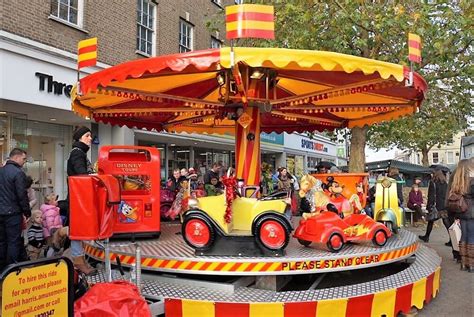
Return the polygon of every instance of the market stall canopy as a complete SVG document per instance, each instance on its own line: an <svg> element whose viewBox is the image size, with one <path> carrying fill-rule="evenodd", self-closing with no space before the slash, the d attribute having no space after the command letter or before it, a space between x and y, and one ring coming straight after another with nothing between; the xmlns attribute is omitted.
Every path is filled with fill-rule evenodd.
<svg viewBox="0 0 474 317"><path fill-rule="evenodd" d="M414 113L420 105L427 87L422 77L414 72L412 84L408 86L409 70L400 65L331 52L265 48L235 48L235 69L232 73L230 48L220 48L130 61L92 74L80 80L80 95L76 86L73 90L72 110L79 114L101 122L115 125L175 132L218 133L235 133L236 122L241 114L242 102L248 101L249 106L260 107L260 122L261 132L295 132L332 130L337 128L361 126L394 119Z"/></svg>

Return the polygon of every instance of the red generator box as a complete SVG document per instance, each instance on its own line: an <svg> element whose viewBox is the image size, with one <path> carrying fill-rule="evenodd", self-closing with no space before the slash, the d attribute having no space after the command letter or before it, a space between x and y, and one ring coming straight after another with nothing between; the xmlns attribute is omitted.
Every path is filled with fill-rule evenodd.
<svg viewBox="0 0 474 317"><path fill-rule="evenodd" d="M137 236L159 236L160 232L160 157L159 150L153 147L131 146L102 146L99 151L98 168L99 174L110 174L116 177L119 181L121 189L121 202L116 208L114 215L114 224L113 229L114 235L133 234Z"/></svg>

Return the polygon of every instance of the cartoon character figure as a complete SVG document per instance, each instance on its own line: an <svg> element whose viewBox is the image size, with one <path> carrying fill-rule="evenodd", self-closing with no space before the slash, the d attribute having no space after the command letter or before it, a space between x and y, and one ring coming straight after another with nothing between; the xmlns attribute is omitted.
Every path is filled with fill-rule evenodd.
<svg viewBox="0 0 474 317"><path fill-rule="evenodd" d="M354 213L361 213L362 209L363 209L363 205L365 201L366 200L362 183L357 183L356 185L356 189L357 193L353 194L349 199L349 201L351 204Z"/></svg>
<svg viewBox="0 0 474 317"><path fill-rule="evenodd" d="M125 202L126 201L121 201L121 202L118 209L119 217L119 221L122 223L134 223L137 221L138 217L138 207L133 207Z"/></svg>
<svg viewBox="0 0 474 317"><path fill-rule="evenodd" d="M304 175L301 179L300 185L300 189L297 196L299 204L299 209L302 213L303 218L307 218L313 216L321 211L325 209L325 207L329 202L328 196L324 194L321 181L310 175Z"/></svg>
<svg viewBox="0 0 474 317"><path fill-rule="evenodd" d="M338 182L333 180L333 181L329 183L328 187L329 199L331 203L335 205L335 206L339 211L339 213L349 214L352 213L352 207L350 201L342 194L343 190L343 189L342 185L341 187Z"/></svg>

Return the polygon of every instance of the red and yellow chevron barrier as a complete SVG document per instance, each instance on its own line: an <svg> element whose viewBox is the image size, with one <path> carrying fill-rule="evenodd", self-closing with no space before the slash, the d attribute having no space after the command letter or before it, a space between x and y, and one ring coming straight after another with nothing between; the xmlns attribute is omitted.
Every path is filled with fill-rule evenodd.
<svg viewBox="0 0 474 317"><path fill-rule="evenodd" d="M198 260L184 260L162 259L147 257L142 257L142 268L160 270L179 270L194 271L214 273L232 273L237 274L269 272L280 272L309 271L318 273L326 270L335 270L342 268L361 266L394 261L414 253L418 247L418 243L417 242L404 248L384 253L373 255L352 256L347 258L319 259L303 261L286 261L283 259L274 258L272 262L239 262L235 261L221 262L217 262ZM134 256L111 252L110 257L113 261L117 255L122 264L131 265L136 261ZM96 259L104 259L105 255L104 251L89 245L85 245L85 252Z"/></svg>
<svg viewBox="0 0 474 317"><path fill-rule="evenodd" d="M263 316L280 317L308 317L320 316L343 317L378 317L384 315L388 317L396 317L400 312L407 313L413 306L421 309L426 304L430 302L432 298L436 297L440 286L440 266L432 274L416 282L377 293L354 297L305 302L262 302L242 303L220 302L165 298L165 312L167 317L192 317L196 316L217 317L237 316L246 317L259 317Z"/></svg>

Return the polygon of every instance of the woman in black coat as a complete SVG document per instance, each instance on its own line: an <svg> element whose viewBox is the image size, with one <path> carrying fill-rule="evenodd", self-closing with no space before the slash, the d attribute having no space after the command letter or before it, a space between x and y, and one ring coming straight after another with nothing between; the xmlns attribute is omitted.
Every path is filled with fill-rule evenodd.
<svg viewBox="0 0 474 317"><path fill-rule="evenodd" d="M435 170L433 174L433 180L429 183L428 194L427 209L429 213L433 212L435 208L441 213L446 212L446 207L445 207L447 191L448 185L445 176L441 170ZM427 227L425 235L418 237L425 242L429 242L429 239L434 223L437 219L432 220L428 221ZM444 225L445 225L447 230L449 229L449 225L443 221Z"/></svg>
<svg viewBox="0 0 474 317"><path fill-rule="evenodd" d="M67 172L68 176L84 175L93 173L92 165L87 157L87 153L92 142L92 138L90 129L86 127L79 127L73 134L74 143L67 162ZM71 253L73 260L74 266L79 270L87 275L92 275L97 273L97 270L89 266L84 256L84 251L81 240L71 240Z"/></svg>

